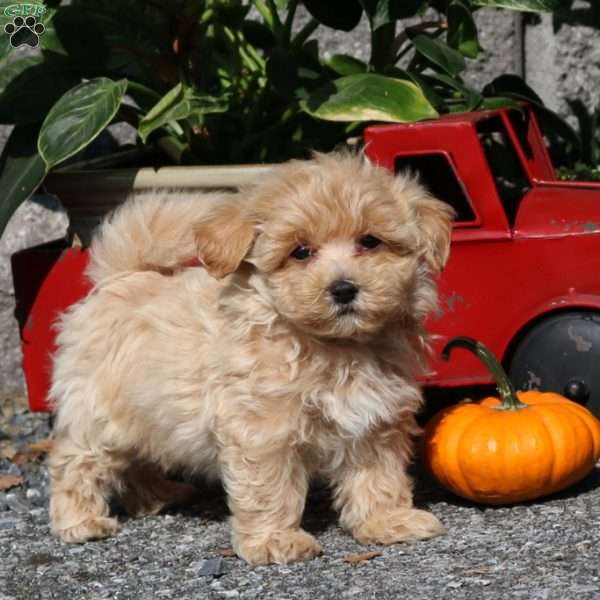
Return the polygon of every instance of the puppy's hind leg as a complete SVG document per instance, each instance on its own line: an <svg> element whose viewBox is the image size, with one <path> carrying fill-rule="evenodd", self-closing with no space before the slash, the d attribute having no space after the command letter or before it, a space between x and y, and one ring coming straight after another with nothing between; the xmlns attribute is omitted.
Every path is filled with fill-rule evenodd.
<svg viewBox="0 0 600 600"><path fill-rule="evenodd" d="M167 479L164 473L155 467L135 462L127 471L124 476L124 484L119 496L125 508L130 515L155 514L165 509L176 506L180 506L192 503L194 499L198 497L198 490L190 484Z"/></svg>
<svg viewBox="0 0 600 600"><path fill-rule="evenodd" d="M125 466L124 457L112 455L97 449L85 447L66 437L59 437L55 442L48 460L51 483L50 513L52 532L66 542L80 543L90 540L108 537L116 533L118 526L117 520L110 517L109 501L111 492L120 487L120 476Z"/></svg>

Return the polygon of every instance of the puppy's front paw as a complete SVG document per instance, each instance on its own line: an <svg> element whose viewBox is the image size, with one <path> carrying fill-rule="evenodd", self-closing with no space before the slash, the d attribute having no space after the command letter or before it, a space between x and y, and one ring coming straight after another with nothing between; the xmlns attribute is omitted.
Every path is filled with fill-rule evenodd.
<svg viewBox="0 0 600 600"><path fill-rule="evenodd" d="M353 535L361 544L382 544L386 545L401 542L410 542L445 534L446 530L440 521L431 513L421 510L405 508L399 508L392 511L382 513L372 517L354 530Z"/></svg>
<svg viewBox="0 0 600 600"><path fill-rule="evenodd" d="M234 537L234 549L238 555L252 565L271 564L285 564L293 562L307 560L321 554L321 547L314 537L301 529L287 529L274 532L265 540L252 537Z"/></svg>
<svg viewBox="0 0 600 600"><path fill-rule="evenodd" d="M107 517L92 517L74 526L58 529L54 529L54 533L65 542L70 543L83 543L87 541L109 537L115 534L118 530L118 523L116 519Z"/></svg>

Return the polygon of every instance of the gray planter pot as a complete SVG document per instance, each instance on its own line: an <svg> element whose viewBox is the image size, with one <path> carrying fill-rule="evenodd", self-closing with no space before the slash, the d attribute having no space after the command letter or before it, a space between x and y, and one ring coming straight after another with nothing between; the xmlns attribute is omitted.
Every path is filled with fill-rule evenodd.
<svg viewBox="0 0 600 600"><path fill-rule="evenodd" d="M65 208L69 218L69 231L72 236L76 235L84 246L89 245L93 230L106 214L125 201L129 195L160 188L166 195L175 191L200 195L203 191L230 190L258 183L272 169L273 165L228 165L226 166L166 167L155 170L151 168L84 171L53 173L46 178L44 185L48 192L57 196Z"/></svg>

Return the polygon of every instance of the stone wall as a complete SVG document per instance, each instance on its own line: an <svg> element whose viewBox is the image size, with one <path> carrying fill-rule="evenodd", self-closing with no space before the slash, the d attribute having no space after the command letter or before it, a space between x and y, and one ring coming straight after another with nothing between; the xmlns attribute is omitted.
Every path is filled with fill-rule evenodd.
<svg viewBox="0 0 600 600"><path fill-rule="evenodd" d="M597 0L574 0L570 12L556 16L527 16L522 20L510 11L482 10L477 13L481 44L485 50L483 56L470 64L466 79L476 85L483 85L502 73L510 72L522 74L548 105L565 116L569 114L569 101L579 99L589 108L600 106L600 5ZM0 241L0 361L0 393L22 389L22 378L19 367L20 357L17 328L13 318L14 303L9 258L14 251L62 236L66 227L66 220L59 206L46 199L29 202L17 211ZM368 29L363 22L351 38L345 33L323 30L320 36L321 48L330 53L347 52L364 59L367 52ZM0 129L0 149L9 131ZM518 35L522 27L523 36Z"/></svg>

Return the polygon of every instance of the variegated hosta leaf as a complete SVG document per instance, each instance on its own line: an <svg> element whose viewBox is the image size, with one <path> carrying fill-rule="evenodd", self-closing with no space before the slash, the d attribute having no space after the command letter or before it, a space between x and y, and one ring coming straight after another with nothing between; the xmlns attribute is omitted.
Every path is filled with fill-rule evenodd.
<svg viewBox="0 0 600 600"><path fill-rule="evenodd" d="M302 102L302 108L311 115L325 120L350 122L359 121L410 122L436 117L438 113L428 101L418 86L411 82L375 74L357 74L340 78L320 88L306 100Z"/></svg>

